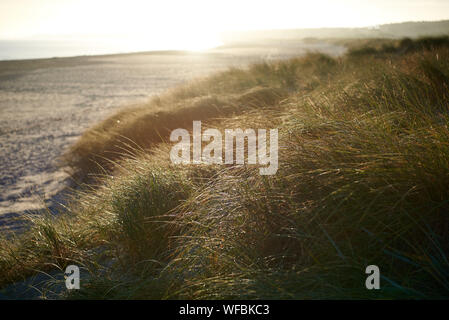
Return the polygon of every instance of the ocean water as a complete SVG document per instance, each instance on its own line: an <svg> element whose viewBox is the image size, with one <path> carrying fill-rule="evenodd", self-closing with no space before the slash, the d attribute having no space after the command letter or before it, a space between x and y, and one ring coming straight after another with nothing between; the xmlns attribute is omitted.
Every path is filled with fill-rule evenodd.
<svg viewBox="0 0 449 320"><path fill-rule="evenodd" d="M88 39L83 41L77 40L0 40L0 60L11 60L34 59L60 57L65 57L91 55L97 55L134 52L176 49L175 47L154 47L150 44L135 43L123 41L116 41L100 39Z"/></svg>

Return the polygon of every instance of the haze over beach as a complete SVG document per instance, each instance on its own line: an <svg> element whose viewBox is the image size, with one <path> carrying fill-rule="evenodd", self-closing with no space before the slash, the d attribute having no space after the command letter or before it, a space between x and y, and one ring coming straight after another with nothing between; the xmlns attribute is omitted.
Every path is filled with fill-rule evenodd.
<svg viewBox="0 0 449 320"><path fill-rule="evenodd" d="M281 0L275 4L271 1L242 1L232 0L222 3L215 1L196 0L187 2L177 0L161 1L149 1L133 0L125 1L87 0L23 0L19 2L11 0L5 0L0 3L0 60L11 59L48 58L58 56L68 56L162 50L198 50L216 47L224 42L245 40L239 36L229 36L232 32L239 31L309 29L313 33L325 35L327 29L344 28L374 28L380 25L410 21L436 21L448 19L449 4L443 0L386 1L322 0L312 2ZM421 26L402 29L408 34L427 33ZM405 35L401 33L395 34L395 30L389 30L385 35L400 37ZM278 32L276 38L282 36L282 32ZM385 33L378 33L382 38ZM263 39L268 40L270 34ZM307 31L301 36L307 36Z"/></svg>
<svg viewBox="0 0 449 320"><path fill-rule="evenodd" d="M256 299L313 298L377 298L357 289L361 286L348 280L350 287L337 292L317 282L331 264L340 266L340 257L355 270L372 257L355 243L372 243L366 235L386 236L396 255L419 260L412 265L425 275L417 280L400 277L416 273L412 268L400 274L388 269L402 291L387 290L378 296L388 298L415 297L449 297L445 275L427 288L423 285L433 273L444 274L449 270L446 259L436 272L427 265L429 248L409 251L403 243L420 243L407 219L416 212L442 241L447 238L446 220L439 215L446 209L446 138L449 32L449 2L443 0L375 1L360 0L276 1L210 1L2 0L0 10L0 298L44 298L44 284L32 293L24 289L34 282L34 269L60 275L51 265L64 269L69 261L78 261L89 270L92 290L67 293L59 287L51 289L54 298L103 298L103 287L95 282L99 273L107 272L112 282L104 286L107 298ZM257 176L248 161L242 166L178 167L169 162L170 132L177 128L191 129L193 121L203 121L205 127L230 128L279 128L279 173L267 178ZM134 283L152 281L154 274L139 267L149 261L177 264L176 253L199 271L178 282L154 266L164 290L134 289ZM181 229L155 228L151 221L156 217L177 218ZM313 293L290 288L289 281L317 288ZM180 237L190 238L186 245L164 240ZM315 270L308 279L294 270ZM344 277L335 280L334 288L347 283ZM257 280L271 284L271 288L258 288ZM115 281L126 287L123 294L115 289ZM169 254L167 242L178 248ZM418 154L428 154L428 159L413 158ZM127 269L116 261L126 261L131 268ZM316 246L304 239L319 239ZM246 242L254 254L244 251ZM215 225L214 231L200 227ZM436 251L445 253L444 245Z"/></svg>

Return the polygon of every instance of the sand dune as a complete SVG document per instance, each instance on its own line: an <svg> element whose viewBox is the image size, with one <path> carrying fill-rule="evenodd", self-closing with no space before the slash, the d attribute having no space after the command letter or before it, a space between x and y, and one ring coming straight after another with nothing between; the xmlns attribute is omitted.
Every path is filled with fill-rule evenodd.
<svg viewBox="0 0 449 320"><path fill-rule="evenodd" d="M84 130L121 106L145 101L151 96L190 79L203 76L233 66L244 66L249 63L264 60L288 58L309 51L319 51L334 55L343 54L344 48L322 43L307 44L289 42L289 46L279 47L268 46L258 47L220 48L203 53L161 52L18 61L0 61L0 224L5 228L17 228L10 218L27 211L33 211L52 206L62 198L64 189L69 185L69 178L62 168L58 168L55 161L69 145L73 143Z"/></svg>

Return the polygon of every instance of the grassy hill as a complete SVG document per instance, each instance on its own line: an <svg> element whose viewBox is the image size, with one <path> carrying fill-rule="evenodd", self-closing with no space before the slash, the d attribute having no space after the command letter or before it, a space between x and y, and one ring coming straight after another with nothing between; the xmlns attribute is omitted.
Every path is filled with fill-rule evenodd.
<svg viewBox="0 0 449 320"><path fill-rule="evenodd" d="M300 299L449 298L449 129L449 42L447 38L370 42L355 47L344 57L336 59L316 53L286 61L253 65L245 69L232 69L172 90L143 105L123 110L87 131L63 158L74 168L77 178L92 183L75 193L65 212L57 216L30 217L31 231L0 240L0 287L42 271L60 270L73 263L83 267L88 276L82 279L82 289L71 294L61 293L63 298L212 299L233 298ZM255 165L173 165L169 159L169 133L176 128L191 128L192 120L201 120L206 128L279 128L279 170L275 176L261 176ZM380 290L365 290L365 267L372 264L379 266L382 277Z"/></svg>
<svg viewBox="0 0 449 320"><path fill-rule="evenodd" d="M386 24L369 27L347 28L318 28L298 29L243 31L227 32L222 35L222 39L225 44L231 46L239 45L246 46L250 43L263 45L269 43L276 44L290 42L296 42L300 39L371 39L375 38L390 39L411 38L449 36L449 20L437 21L407 22Z"/></svg>

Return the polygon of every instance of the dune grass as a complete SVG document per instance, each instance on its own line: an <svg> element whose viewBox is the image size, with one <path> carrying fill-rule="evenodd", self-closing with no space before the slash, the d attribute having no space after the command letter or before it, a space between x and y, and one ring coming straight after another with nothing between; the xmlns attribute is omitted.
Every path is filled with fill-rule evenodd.
<svg viewBox="0 0 449 320"><path fill-rule="evenodd" d="M243 70L233 69L173 90L144 105L120 112L86 132L64 158L83 178L90 174L99 177L94 187L87 187L75 194L64 213L58 216L30 217L33 227L26 233L0 241L0 287L36 272L61 269L72 262L81 266L90 274L77 292L60 292L60 298L93 299L258 299L434 299L449 298L449 129L449 49L444 46L415 46L419 49L351 54L338 59L316 54L291 60L255 65ZM172 129L191 126L192 120L204 120L206 125L217 128L279 128L279 170L275 176L261 176L254 165L235 166L175 165L170 163L168 136ZM372 264L379 266L381 273L381 290L365 289L365 267Z"/></svg>

